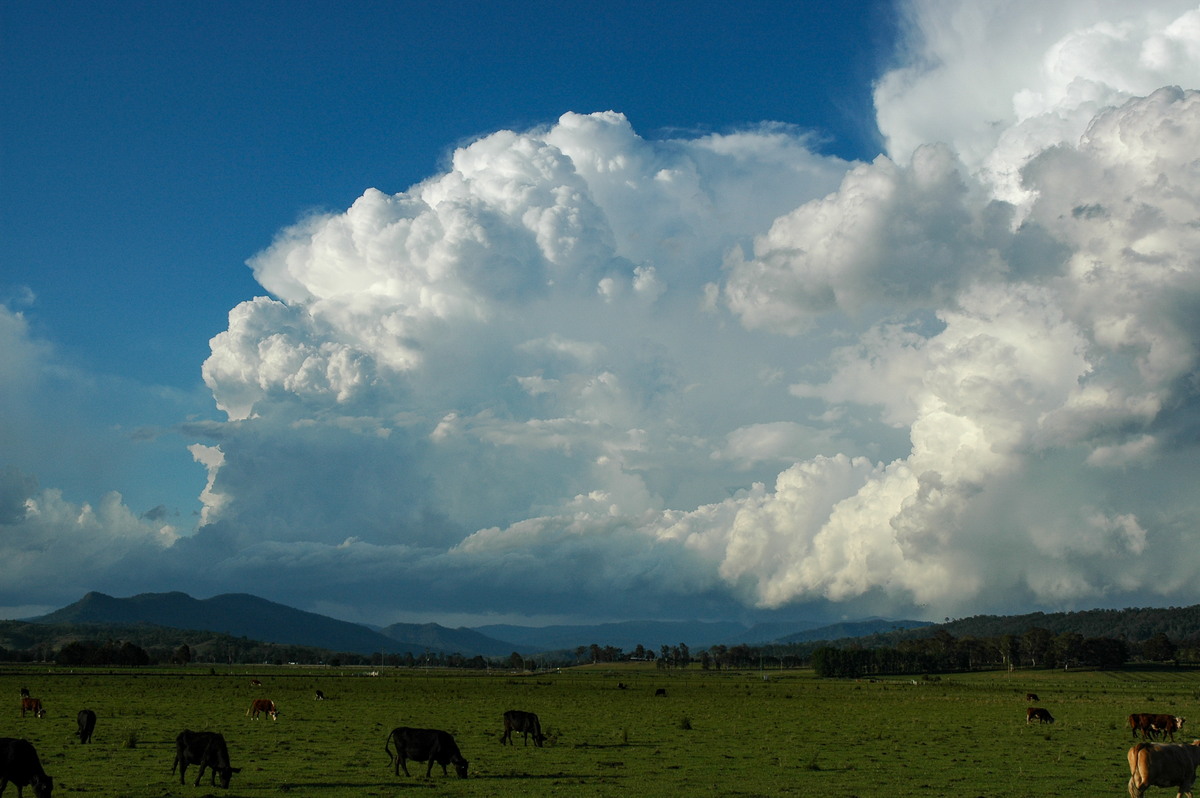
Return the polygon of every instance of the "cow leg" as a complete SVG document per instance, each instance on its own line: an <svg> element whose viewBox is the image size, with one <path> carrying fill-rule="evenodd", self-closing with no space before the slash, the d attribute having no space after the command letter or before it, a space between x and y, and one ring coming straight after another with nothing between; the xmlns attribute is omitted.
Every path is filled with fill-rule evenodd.
<svg viewBox="0 0 1200 798"><path fill-rule="evenodd" d="M402 756L398 756L398 763L399 767L403 770L405 776L410 776L409 770L407 770L405 758Z"/></svg>

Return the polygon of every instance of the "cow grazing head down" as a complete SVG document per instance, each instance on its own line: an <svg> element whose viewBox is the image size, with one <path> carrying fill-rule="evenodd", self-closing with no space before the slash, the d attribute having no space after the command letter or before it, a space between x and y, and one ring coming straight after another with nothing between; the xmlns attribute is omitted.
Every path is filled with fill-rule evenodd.
<svg viewBox="0 0 1200 798"><path fill-rule="evenodd" d="M1040 723L1054 723L1055 720L1049 711L1043 708L1037 707L1031 707L1027 709L1027 724L1036 721Z"/></svg>
<svg viewBox="0 0 1200 798"><path fill-rule="evenodd" d="M89 709L82 709L77 716L77 735L82 745L90 742L96 725L96 716L95 712Z"/></svg>
<svg viewBox="0 0 1200 798"><path fill-rule="evenodd" d="M184 784L184 772L189 764L199 765L194 785L198 787L206 766L211 771L210 784L214 787L219 776L222 788L228 789L232 774L240 772L240 768L231 767L225 738L218 732L195 732L185 729L176 738L176 756L172 770L172 774L178 765L181 785Z"/></svg>
<svg viewBox="0 0 1200 798"><path fill-rule="evenodd" d="M40 698L24 696L21 700L21 716L24 718L27 712L32 712L35 717L42 718L46 715Z"/></svg>
<svg viewBox="0 0 1200 798"><path fill-rule="evenodd" d="M1164 738L1174 742L1174 733L1181 730L1185 722L1184 718L1170 714L1156 713L1134 713L1129 716L1128 721L1132 735L1135 739L1140 733L1143 740L1148 740Z"/></svg>
<svg viewBox="0 0 1200 798"><path fill-rule="evenodd" d="M402 768L406 776L410 775L406 766L406 760L423 761L428 763L426 777L430 777L434 763L441 765L444 775L448 775L447 766L452 763L459 778L468 778L468 762L462 755L452 735L442 730L396 727L390 734L384 746L389 758L389 764L395 763L394 771L397 776ZM394 758L392 748L393 744L396 748Z"/></svg>
<svg viewBox="0 0 1200 798"><path fill-rule="evenodd" d="M1127 758L1131 773L1128 788L1130 798L1142 798L1149 786L1178 787L1178 795L1191 797L1196 775L1196 769L1200 762L1200 739L1190 744L1167 744L1137 743L1128 750Z"/></svg>
<svg viewBox="0 0 1200 798"><path fill-rule="evenodd" d="M17 786L18 798L23 797L23 787L31 786L35 798L52 798L53 780L43 769L35 747L27 740L11 738L0 738L0 795L10 781Z"/></svg>
<svg viewBox="0 0 1200 798"><path fill-rule="evenodd" d="M276 706L272 700L266 699L255 699L245 714L252 716L252 719L257 720L260 714L266 714L273 720L277 720L279 714Z"/></svg>
<svg viewBox="0 0 1200 798"><path fill-rule="evenodd" d="M517 710L509 710L504 713L503 720L504 731L501 740L501 744L512 743L511 736L514 731L523 734L523 743L527 746L530 735L532 735L536 747L543 747L546 737L542 732L539 718L535 713Z"/></svg>

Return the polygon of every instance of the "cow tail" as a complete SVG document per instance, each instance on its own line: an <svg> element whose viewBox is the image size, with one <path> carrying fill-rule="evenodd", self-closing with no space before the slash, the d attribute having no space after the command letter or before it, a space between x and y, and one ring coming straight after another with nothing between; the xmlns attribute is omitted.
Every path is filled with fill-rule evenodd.
<svg viewBox="0 0 1200 798"><path fill-rule="evenodd" d="M394 757L390 745L392 741L394 735L394 731L389 734L385 743L385 751L388 755L389 759L389 766L393 763Z"/></svg>

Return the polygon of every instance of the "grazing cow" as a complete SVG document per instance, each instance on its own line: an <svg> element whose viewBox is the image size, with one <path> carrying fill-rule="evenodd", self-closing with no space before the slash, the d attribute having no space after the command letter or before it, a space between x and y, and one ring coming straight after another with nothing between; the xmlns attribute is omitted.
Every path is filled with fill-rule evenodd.
<svg viewBox="0 0 1200 798"><path fill-rule="evenodd" d="M96 722L96 716L95 712L89 709L82 709L77 716L77 734L81 744L86 744L90 742L93 734Z"/></svg>
<svg viewBox="0 0 1200 798"><path fill-rule="evenodd" d="M657 697L661 696L662 697L666 697L667 693L665 688L657 688L654 695Z"/></svg>
<svg viewBox="0 0 1200 798"><path fill-rule="evenodd" d="M278 711L273 701L268 699L254 699L246 714L257 720L260 714L266 714L273 720L277 720Z"/></svg>
<svg viewBox="0 0 1200 798"><path fill-rule="evenodd" d="M1136 739L1139 733L1144 741L1163 737L1173 741L1174 733L1182 729L1185 719L1180 717L1168 714L1144 713L1133 713L1128 717L1128 722L1131 729L1131 736Z"/></svg>
<svg viewBox="0 0 1200 798"><path fill-rule="evenodd" d="M535 713L516 710L510 710L505 712L503 716L504 732L501 740L502 744L508 743L512 744L511 738L512 732L516 731L523 734L524 745L527 745L530 734L532 733L536 747L542 747L546 738L541 731L540 720Z"/></svg>
<svg viewBox="0 0 1200 798"><path fill-rule="evenodd" d="M1038 702L1040 699L1036 693L1026 693L1026 702Z"/></svg>
<svg viewBox="0 0 1200 798"><path fill-rule="evenodd" d="M1027 709L1027 724L1031 723L1035 720L1041 723L1054 723L1055 720L1047 709L1036 707L1031 707Z"/></svg>
<svg viewBox="0 0 1200 798"><path fill-rule="evenodd" d="M1178 795L1191 797L1197 766L1200 762L1200 740L1189 744L1163 744L1137 743L1128 750L1127 757L1131 773L1128 788L1130 798L1142 798L1149 786L1168 787L1178 787Z"/></svg>
<svg viewBox="0 0 1200 798"><path fill-rule="evenodd" d="M322 691L319 689L315 691L315 700L325 700L326 697Z"/></svg>
<svg viewBox="0 0 1200 798"><path fill-rule="evenodd" d="M1151 719L1154 716L1150 713L1133 713L1128 716L1128 723L1131 729L1131 738L1136 739L1140 733L1143 740L1148 740L1151 733L1150 728Z"/></svg>
<svg viewBox="0 0 1200 798"><path fill-rule="evenodd" d="M34 745L24 739L0 738L0 796L10 781L16 785L18 798L23 798L23 788L28 785L32 787L35 798L52 798L53 779L44 772Z"/></svg>
<svg viewBox="0 0 1200 798"><path fill-rule="evenodd" d="M392 744L396 745L394 773L397 777L402 768L405 775L410 776L405 763L408 759L428 762L426 777L430 777L434 763L440 764L443 770L443 775L447 775L447 765L452 763L459 778L467 778L468 762L462 755L452 735L442 730L397 727L391 732L385 745L385 750L389 756L389 765L393 762Z"/></svg>
<svg viewBox="0 0 1200 798"><path fill-rule="evenodd" d="M227 789L233 773L240 772L240 768L231 767L226 742L222 734L213 732L194 732L185 729L176 738L176 756L172 769L172 773L179 767L180 783L184 785L184 773L189 764L199 765L194 785L198 787L205 767L210 768L210 784L215 786L217 776L221 781L221 787Z"/></svg>
<svg viewBox="0 0 1200 798"><path fill-rule="evenodd" d="M255 687L261 687L262 683L259 679L255 678L250 680L250 686Z"/></svg>
<svg viewBox="0 0 1200 798"><path fill-rule="evenodd" d="M24 718L27 712L32 712L36 718L44 718L45 711L39 698L23 697L21 701L21 716Z"/></svg>

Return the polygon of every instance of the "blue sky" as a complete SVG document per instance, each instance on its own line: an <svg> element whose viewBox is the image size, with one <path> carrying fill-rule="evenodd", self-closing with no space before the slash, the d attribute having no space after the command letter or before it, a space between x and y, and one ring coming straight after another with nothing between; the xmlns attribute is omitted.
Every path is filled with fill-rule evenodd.
<svg viewBox="0 0 1200 798"><path fill-rule="evenodd" d="M579 8L560 3L5 3L0 15L0 291L0 543L9 571L0 599L10 616L63 605L87 591L243 591L350 619L460 622L606 620L625 617L822 618L1194 603L1193 561L1178 562L1194 517L1197 276L1191 158L1170 132L1196 126L1200 12L1193 3L1150 3L601 3ZM27 576L31 564L69 575L50 586ZM423 600L398 604L397 585Z"/></svg>

